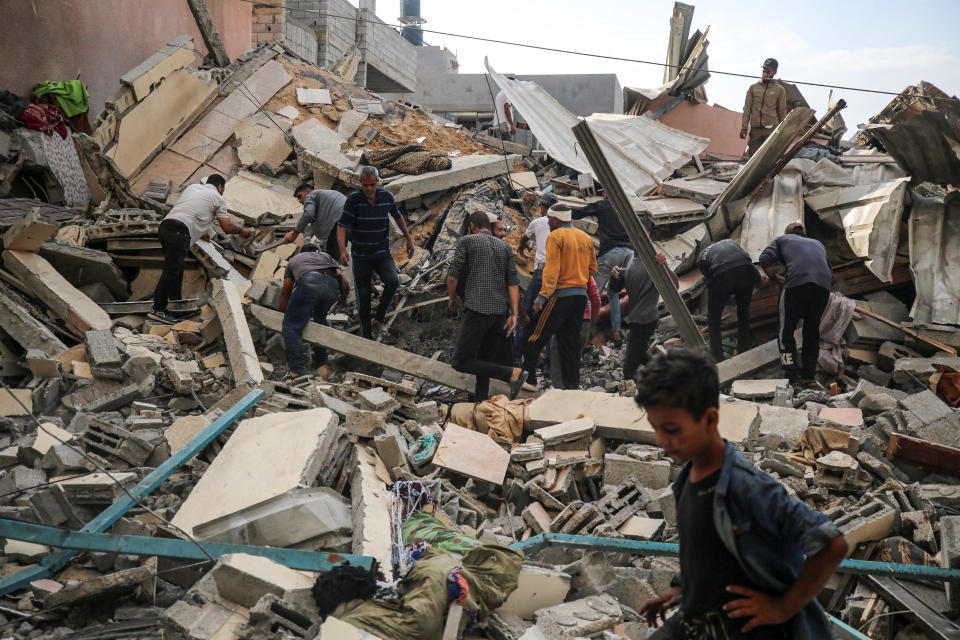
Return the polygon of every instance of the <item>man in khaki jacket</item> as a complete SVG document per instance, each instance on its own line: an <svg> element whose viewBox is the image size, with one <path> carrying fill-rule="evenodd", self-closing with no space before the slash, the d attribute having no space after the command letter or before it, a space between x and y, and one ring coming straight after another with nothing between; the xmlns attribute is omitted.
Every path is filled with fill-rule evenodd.
<svg viewBox="0 0 960 640"><path fill-rule="evenodd" d="M762 69L762 80L750 86L747 92L743 112L742 127L740 133L740 139L746 139L749 131L748 155L752 156L769 136L780 122L785 118L787 112L785 89L777 82L772 79L778 68L777 59L769 58L764 61Z"/></svg>

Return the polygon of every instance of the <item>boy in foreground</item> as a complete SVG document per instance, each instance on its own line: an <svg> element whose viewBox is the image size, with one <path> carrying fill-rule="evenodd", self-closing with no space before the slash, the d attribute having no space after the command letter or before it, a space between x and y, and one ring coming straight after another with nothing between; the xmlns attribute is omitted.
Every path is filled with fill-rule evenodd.
<svg viewBox="0 0 960 640"><path fill-rule="evenodd" d="M815 597L848 551L848 545L837 526L824 515L789 497L781 484L752 465L719 435L719 386L717 370L705 353L676 347L654 357L638 375L636 401L646 411L659 443L673 459L687 463L672 487L677 503L677 526L680 538L680 571L667 592L645 604L641 611L650 626L657 626L658 617L666 623L650 640L774 639L817 640L834 637L824 612ZM665 612L679 603L681 610L667 621Z"/></svg>

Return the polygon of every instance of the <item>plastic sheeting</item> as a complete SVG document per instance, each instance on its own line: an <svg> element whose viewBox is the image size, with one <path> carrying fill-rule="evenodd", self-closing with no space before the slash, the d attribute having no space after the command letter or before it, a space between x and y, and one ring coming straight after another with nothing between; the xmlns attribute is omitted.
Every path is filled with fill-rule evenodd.
<svg viewBox="0 0 960 640"><path fill-rule="evenodd" d="M646 195L664 179L706 149L710 140L680 131L644 117L615 114L593 114L587 118L603 152L626 192L638 196ZM554 160L582 173L592 172L589 162L577 143L571 129L580 119L566 109L537 84L532 82L511 80L497 73L487 64L488 71L496 83L507 94L508 102L520 112L541 145Z"/></svg>

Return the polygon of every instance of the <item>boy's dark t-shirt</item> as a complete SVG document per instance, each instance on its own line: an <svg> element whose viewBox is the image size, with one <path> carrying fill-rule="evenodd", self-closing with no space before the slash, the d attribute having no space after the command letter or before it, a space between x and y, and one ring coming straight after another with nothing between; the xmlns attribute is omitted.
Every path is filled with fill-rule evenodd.
<svg viewBox="0 0 960 640"><path fill-rule="evenodd" d="M733 554L726 548L717 531L713 519L715 488L720 476L721 469L698 482L688 481L678 500L678 528L680 536L681 592L680 607L687 618L702 619L709 613L721 612L725 619L727 614L720 609L727 602L742 596L726 592L726 586L737 585L756 589ZM749 618L726 618L725 624L731 639L758 640L782 640L787 637L782 626L761 626L746 634L739 631Z"/></svg>

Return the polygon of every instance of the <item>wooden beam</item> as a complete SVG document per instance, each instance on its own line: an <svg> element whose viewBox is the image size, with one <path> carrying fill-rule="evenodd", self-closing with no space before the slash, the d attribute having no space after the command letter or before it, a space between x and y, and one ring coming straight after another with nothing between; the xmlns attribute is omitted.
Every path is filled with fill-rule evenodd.
<svg viewBox="0 0 960 640"><path fill-rule="evenodd" d="M955 356L957 353L956 349L950 346L922 335L920 333L906 327L897 322L890 320L871 311L863 308L857 307L856 312L879 321L904 333L912 337L917 340Z"/></svg>
<svg viewBox="0 0 960 640"><path fill-rule="evenodd" d="M696 349L705 349L705 344L689 311L686 307L678 290L663 266L656 261L656 250L598 144L589 125L584 119L572 128L575 135L597 178L602 185L608 198L612 204L629 236L634 250L639 257L662 297L666 307L677 323L682 340L688 347Z"/></svg>
<svg viewBox="0 0 960 640"><path fill-rule="evenodd" d="M231 63L218 30L209 10L205 0L187 0L188 5L207 48L212 58L218 67L226 67Z"/></svg>
<svg viewBox="0 0 960 640"><path fill-rule="evenodd" d="M901 434L895 433L890 436L886 457L891 461L907 464L929 470L942 472L955 477L960 477L960 449L939 444Z"/></svg>
<svg viewBox="0 0 960 640"><path fill-rule="evenodd" d="M458 372L447 364L390 346L377 343L358 336L315 323L309 322L303 332L303 340L339 352L457 389L471 393L475 390L475 376ZM283 314L258 305L249 305L247 309L255 320L264 327L278 332L282 330ZM509 390L508 384L498 380L491 380L491 394L508 394Z"/></svg>

